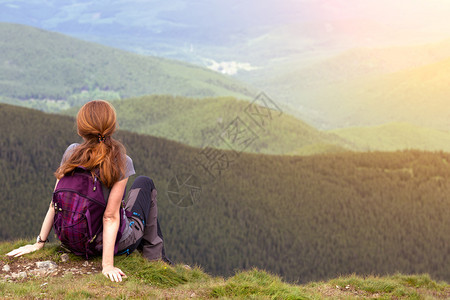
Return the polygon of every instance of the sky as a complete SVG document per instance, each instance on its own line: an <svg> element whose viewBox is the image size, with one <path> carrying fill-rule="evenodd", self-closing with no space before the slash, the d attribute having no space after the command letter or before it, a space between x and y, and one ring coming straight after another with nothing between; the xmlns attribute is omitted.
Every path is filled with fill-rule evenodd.
<svg viewBox="0 0 450 300"><path fill-rule="evenodd" d="M444 0L338 0L328 1L316 0L318 1L311 0L312 3L316 3L315 11L319 14L318 18L322 18L326 21L358 20L363 27L365 22L375 22L384 26L387 34L391 31L403 32L405 39L445 39L450 37L450 1ZM358 28L346 28L349 32L358 30Z"/></svg>
<svg viewBox="0 0 450 300"><path fill-rule="evenodd" d="M176 29L198 31L205 30L208 26L220 30L220 34L229 32L245 34L282 25L297 24L299 37L305 34L305 30L300 30L307 24L315 24L331 34L343 33L360 37L363 33L380 42L386 34L386 40L395 41L434 41L448 38L450 34L450 1L446 0L188 0L121 0L109 1L99 0L95 1L87 0L0 0L0 21L12 21L16 19L27 24L57 31L63 22L75 21L81 24L92 22L99 24L110 24L114 22L120 22L127 26L136 26L157 32ZM316 34L317 30L311 33Z"/></svg>

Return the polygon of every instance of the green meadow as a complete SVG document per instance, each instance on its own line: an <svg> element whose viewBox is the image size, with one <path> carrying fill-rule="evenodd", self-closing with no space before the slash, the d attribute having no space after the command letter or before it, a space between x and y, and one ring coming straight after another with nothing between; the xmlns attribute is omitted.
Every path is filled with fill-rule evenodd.
<svg viewBox="0 0 450 300"><path fill-rule="evenodd" d="M46 276L30 276L18 279L3 279L5 272L1 272L0 287L0 297L10 299L32 298L37 299L84 299L93 298L116 299L139 299L143 298L162 299L184 299L188 298L199 299L246 299L250 298L265 299L357 299L366 298L389 299L443 299L450 296L450 288L449 283L434 281L427 275L408 275L396 274L389 276L342 276L326 281L311 282L304 284L287 283L280 277L272 273L255 268L239 271L229 277L212 276L204 272L200 267L177 264L172 266L159 262L148 262L137 253L127 256L116 257L116 265L126 273L127 277L120 283L112 283L100 273L101 262L99 258L92 260L88 265L93 266L89 275L83 268L83 259L69 254L69 261L62 263L60 246L53 244L48 245L42 250L17 259L5 258L4 253L29 241L22 241L0 244L0 263L2 267L7 264L19 271L21 265L33 266L36 261L50 260L56 262L59 270L69 268L73 271L61 273L55 272ZM81 274L75 270L83 270Z"/></svg>

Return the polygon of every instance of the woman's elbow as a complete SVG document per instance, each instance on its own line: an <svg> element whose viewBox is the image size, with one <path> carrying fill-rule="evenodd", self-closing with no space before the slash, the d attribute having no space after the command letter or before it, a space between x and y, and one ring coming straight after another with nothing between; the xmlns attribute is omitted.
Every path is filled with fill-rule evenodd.
<svg viewBox="0 0 450 300"><path fill-rule="evenodd" d="M109 213L105 211L105 212L103 216L103 223L114 223L120 221L119 217L119 213Z"/></svg>

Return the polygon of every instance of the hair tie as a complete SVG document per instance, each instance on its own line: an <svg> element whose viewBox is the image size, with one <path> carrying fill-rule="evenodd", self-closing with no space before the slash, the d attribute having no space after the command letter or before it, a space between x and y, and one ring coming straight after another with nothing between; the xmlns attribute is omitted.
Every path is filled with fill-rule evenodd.
<svg viewBox="0 0 450 300"><path fill-rule="evenodd" d="M98 135L98 139L99 143L104 142L106 138L106 137L102 135L99 133Z"/></svg>

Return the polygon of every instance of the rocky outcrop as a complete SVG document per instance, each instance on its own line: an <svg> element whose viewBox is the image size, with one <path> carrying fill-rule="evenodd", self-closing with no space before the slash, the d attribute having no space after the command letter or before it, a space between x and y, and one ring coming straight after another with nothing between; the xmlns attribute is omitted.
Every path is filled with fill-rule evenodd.
<svg viewBox="0 0 450 300"><path fill-rule="evenodd" d="M70 261L70 256L65 253L60 256L60 260L59 264L50 260L45 261L19 260L15 260L5 263L1 267L1 274L0 281L16 281L34 277L63 276L69 273L76 275L92 274L100 272L101 268L99 263L87 261L83 262L75 261Z"/></svg>

